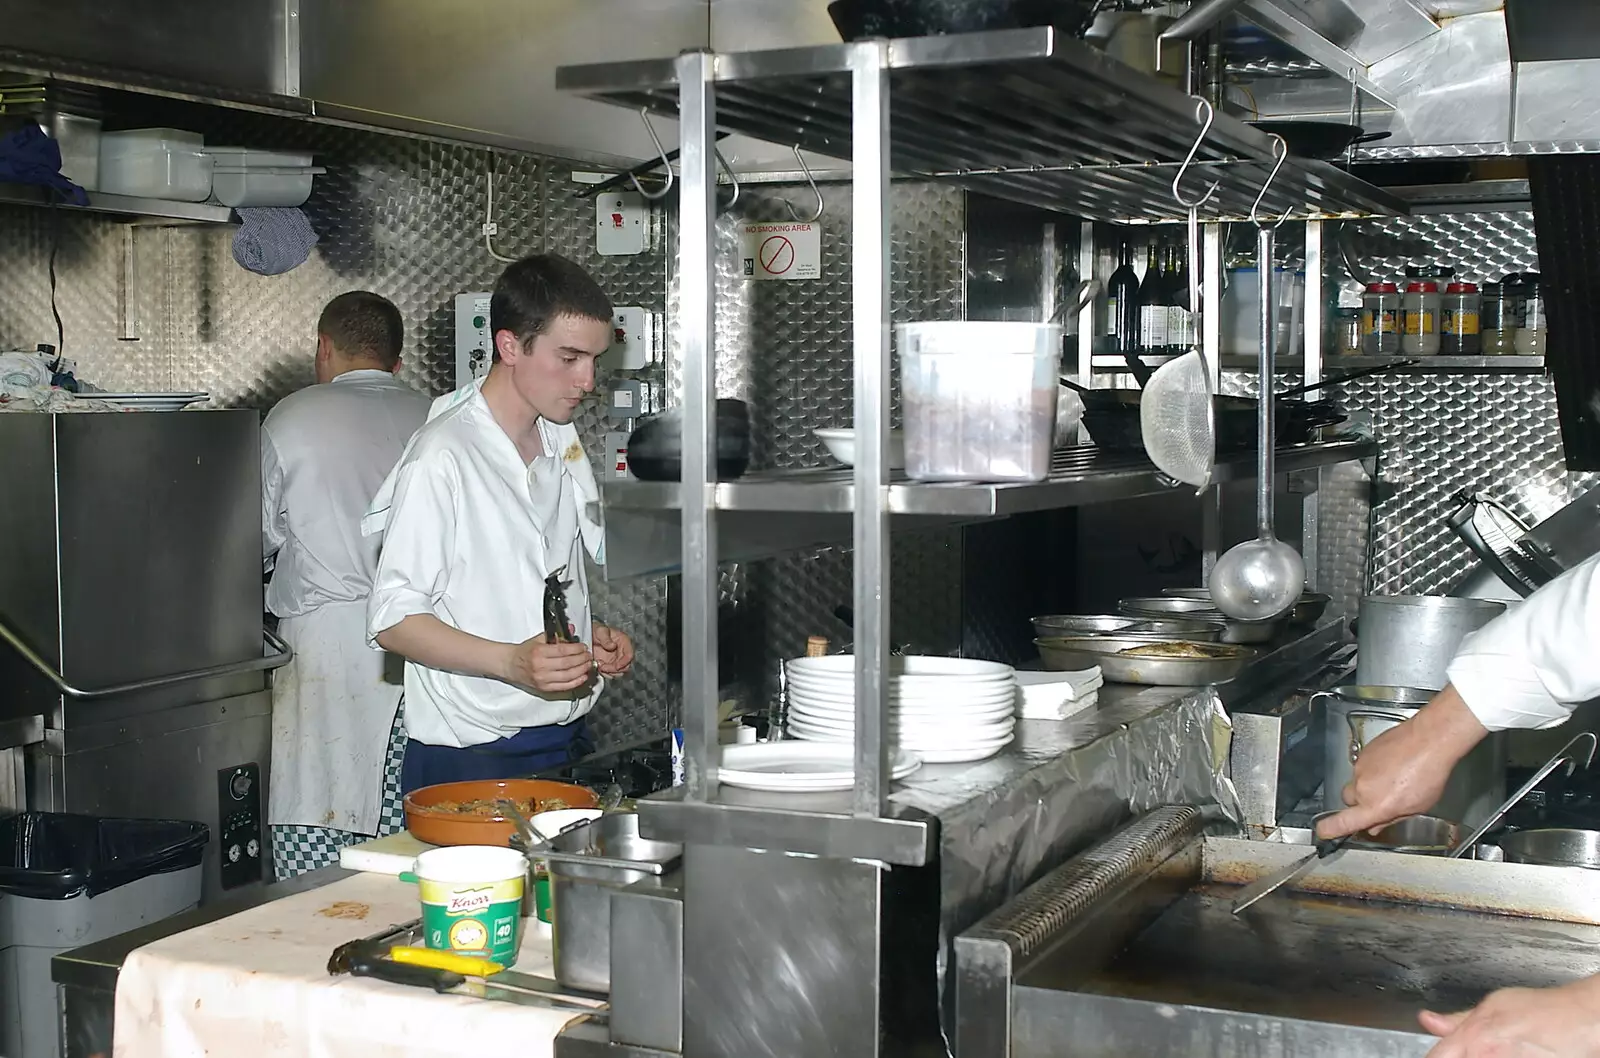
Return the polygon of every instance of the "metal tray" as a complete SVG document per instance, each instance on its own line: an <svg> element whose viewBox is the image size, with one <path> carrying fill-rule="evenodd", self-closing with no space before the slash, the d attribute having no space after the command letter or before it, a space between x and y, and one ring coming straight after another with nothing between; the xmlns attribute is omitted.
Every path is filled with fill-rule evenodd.
<svg viewBox="0 0 1600 1058"><path fill-rule="evenodd" d="M1131 616L1158 618L1185 618L1225 623L1221 642L1232 644L1256 644L1270 642L1282 635L1289 625L1289 614L1263 621L1241 621L1227 618L1208 601L1174 596L1159 596L1123 599L1119 602L1118 610Z"/></svg>
<svg viewBox="0 0 1600 1058"><path fill-rule="evenodd" d="M1122 655L1120 651L1157 642L1194 642L1185 640L1106 636L1102 637L1055 637L1036 639L1035 643L1047 668L1055 670L1078 670L1099 666L1105 679L1110 682L1155 686L1197 686L1225 681L1235 676L1257 652L1246 648L1213 643L1195 642L1195 646L1205 649L1233 651L1234 656L1215 658L1159 658Z"/></svg>
<svg viewBox="0 0 1600 1058"><path fill-rule="evenodd" d="M1179 638L1199 642L1217 642L1223 631L1222 623L1196 620L1139 618L1126 615L1045 615L1034 617L1031 621L1036 635L1043 638L1092 636L1116 634L1131 637Z"/></svg>

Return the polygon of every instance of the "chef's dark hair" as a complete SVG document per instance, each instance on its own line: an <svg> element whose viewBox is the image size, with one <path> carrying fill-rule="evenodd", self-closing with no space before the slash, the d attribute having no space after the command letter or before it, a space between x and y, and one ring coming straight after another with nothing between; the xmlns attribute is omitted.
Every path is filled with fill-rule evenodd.
<svg viewBox="0 0 1600 1058"><path fill-rule="evenodd" d="M610 323L613 313L611 301L596 281L577 263L556 254L540 254L526 257L508 266L497 281L491 300L490 315L491 335L504 330L512 333L524 348L547 330L554 319L564 315ZM497 347L492 358L496 362L500 359Z"/></svg>
<svg viewBox="0 0 1600 1058"><path fill-rule="evenodd" d="M329 338L338 352L348 358L374 360L385 370L392 370L399 362L403 346L404 330L401 314L393 303L380 295L367 291L351 291L333 298L323 309L317 325L318 334Z"/></svg>

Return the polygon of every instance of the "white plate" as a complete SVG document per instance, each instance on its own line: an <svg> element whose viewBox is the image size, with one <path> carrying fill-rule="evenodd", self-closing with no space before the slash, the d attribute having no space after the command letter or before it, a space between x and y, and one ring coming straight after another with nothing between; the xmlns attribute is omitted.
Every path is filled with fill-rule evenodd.
<svg viewBox="0 0 1600 1058"><path fill-rule="evenodd" d="M855 431L850 428L816 428L812 433L821 440L835 459L844 465L853 466L855 450ZM890 430L888 442L888 465L890 469L903 469L905 464L903 430Z"/></svg>
<svg viewBox="0 0 1600 1058"><path fill-rule="evenodd" d="M938 656L907 656L890 658L890 674L897 676L935 676L951 679L981 679L1010 678L1014 673L1013 667L1000 663L975 659L953 658ZM856 661L852 655L828 655L821 657L796 658L786 662L790 675L806 676L811 675L834 676L845 675L853 681Z"/></svg>
<svg viewBox="0 0 1600 1058"><path fill-rule="evenodd" d="M853 786L854 751L852 746L825 742L778 742L723 747L718 781L731 786L755 790L782 792L818 792L849 789ZM889 778L898 780L914 772L922 764L919 757L902 751L894 754Z"/></svg>
<svg viewBox="0 0 1600 1058"><path fill-rule="evenodd" d="M994 750L1011 743L1014 732L1002 732L982 739L940 739L921 740L900 736L893 737L890 743L893 747L925 758L928 753L944 754L954 751L975 751L985 749ZM853 735L822 729L813 729L804 725L792 724L788 729L791 737L811 742L828 743L853 746Z"/></svg>
<svg viewBox="0 0 1600 1058"><path fill-rule="evenodd" d="M947 725L895 723L890 729L891 735L906 741L936 741L947 742L953 740L982 741L1008 734L1013 730L1017 719L1011 715L979 723L955 726ZM788 718L789 723L820 731L834 732L843 737L851 737L855 729L850 721L791 712Z"/></svg>
<svg viewBox="0 0 1600 1058"><path fill-rule="evenodd" d="M210 394L190 392L176 393L108 393L93 392L74 394L77 399L101 401L127 407L158 411L179 410L191 404L210 400Z"/></svg>
<svg viewBox="0 0 1600 1058"><path fill-rule="evenodd" d="M1014 740L1014 735L980 742L964 743L911 750L925 763L953 763L977 761L996 755ZM803 740L797 744L813 745L829 745L854 748L852 741L834 736L792 731L794 738Z"/></svg>
<svg viewBox="0 0 1600 1058"><path fill-rule="evenodd" d="M985 711L1014 705L1016 701L1015 689L977 695L963 695L932 697L892 697L884 704L892 712L909 711L934 714L961 714L973 711ZM793 703L807 703L834 710L854 711L856 700L854 695L840 695L795 689L790 692L789 700Z"/></svg>
<svg viewBox="0 0 1600 1058"><path fill-rule="evenodd" d="M1016 708L1009 703L978 711L952 712L918 712L913 709L890 709L890 722L906 727L952 727L957 728L980 727L1010 719L1016 714ZM850 724L856 722L856 711L847 707L843 709L798 701L789 702L789 714L825 722Z"/></svg>

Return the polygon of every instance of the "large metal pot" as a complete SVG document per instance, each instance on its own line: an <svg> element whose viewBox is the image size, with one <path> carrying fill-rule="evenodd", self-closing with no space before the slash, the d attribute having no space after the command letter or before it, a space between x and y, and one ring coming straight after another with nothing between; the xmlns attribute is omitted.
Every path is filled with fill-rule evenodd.
<svg viewBox="0 0 1600 1058"><path fill-rule="evenodd" d="M1446 669L1463 639L1503 612L1505 604L1486 600L1424 596L1368 596L1361 598L1356 628L1358 647L1356 682L1362 686L1406 687L1437 691L1447 683Z"/></svg>
<svg viewBox="0 0 1600 1058"><path fill-rule="evenodd" d="M1501 849L1507 862L1526 863L1560 866L1577 866L1592 869L1600 869L1600 832L1588 830L1552 828L1512 832L1495 839L1493 843Z"/></svg>
<svg viewBox="0 0 1600 1058"><path fill-rule="evenodd" d="M1317 693L1312 701L1323 700L1325 709L1323 810L1332 811L1344 808L1342 792L1351 777L1354 760L1364 746L1385 731L1409 719L1432 697L1433 692L1417 688L1351 685ZM1506 758L1503 732L1489 735L1457 764L1439 802L1424 814L1472 828L1489 817L1504 799Z"/></svg>

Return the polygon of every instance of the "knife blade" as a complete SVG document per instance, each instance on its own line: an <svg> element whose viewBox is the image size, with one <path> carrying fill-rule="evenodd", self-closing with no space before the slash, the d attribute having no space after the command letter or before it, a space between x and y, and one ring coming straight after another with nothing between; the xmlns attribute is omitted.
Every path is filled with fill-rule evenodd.
<svg viewBox="0 0 1600 1058"><path fill-rule="evenodd" d="M396 946L389 949L388 956L394 962L454 972L469 979L482 979L486 984L497 987L502 985L559 996L606 1001L610 998L607 994L564 987L551 978L506 969L503 965L483 958L468 956L416 946Z"/></svg>
<svg viewBox="0 0 1600 1058"><path fill-rule="evenodd" d="M1318 866L1341 853L1352 837L1348 835L1338 839L1318 841L1312 854L1282 869L1256 881L1239 892L1232 905L1232 913L1236 915L1273 892L1310 872Z"/></svg>
<svg viewBox="0 0 1600 1058"><path fill-rule="evenodd" d="M438 993L542 1007L593 1017L597 1022L609 1019L609 1008L590 1006L578 1000L492 978L486 980L466 977L461 974L431 966L397 962L370 949L359 949L350 956L347 972L352 976L372 978L406 986L428 988Z"/></svg>

